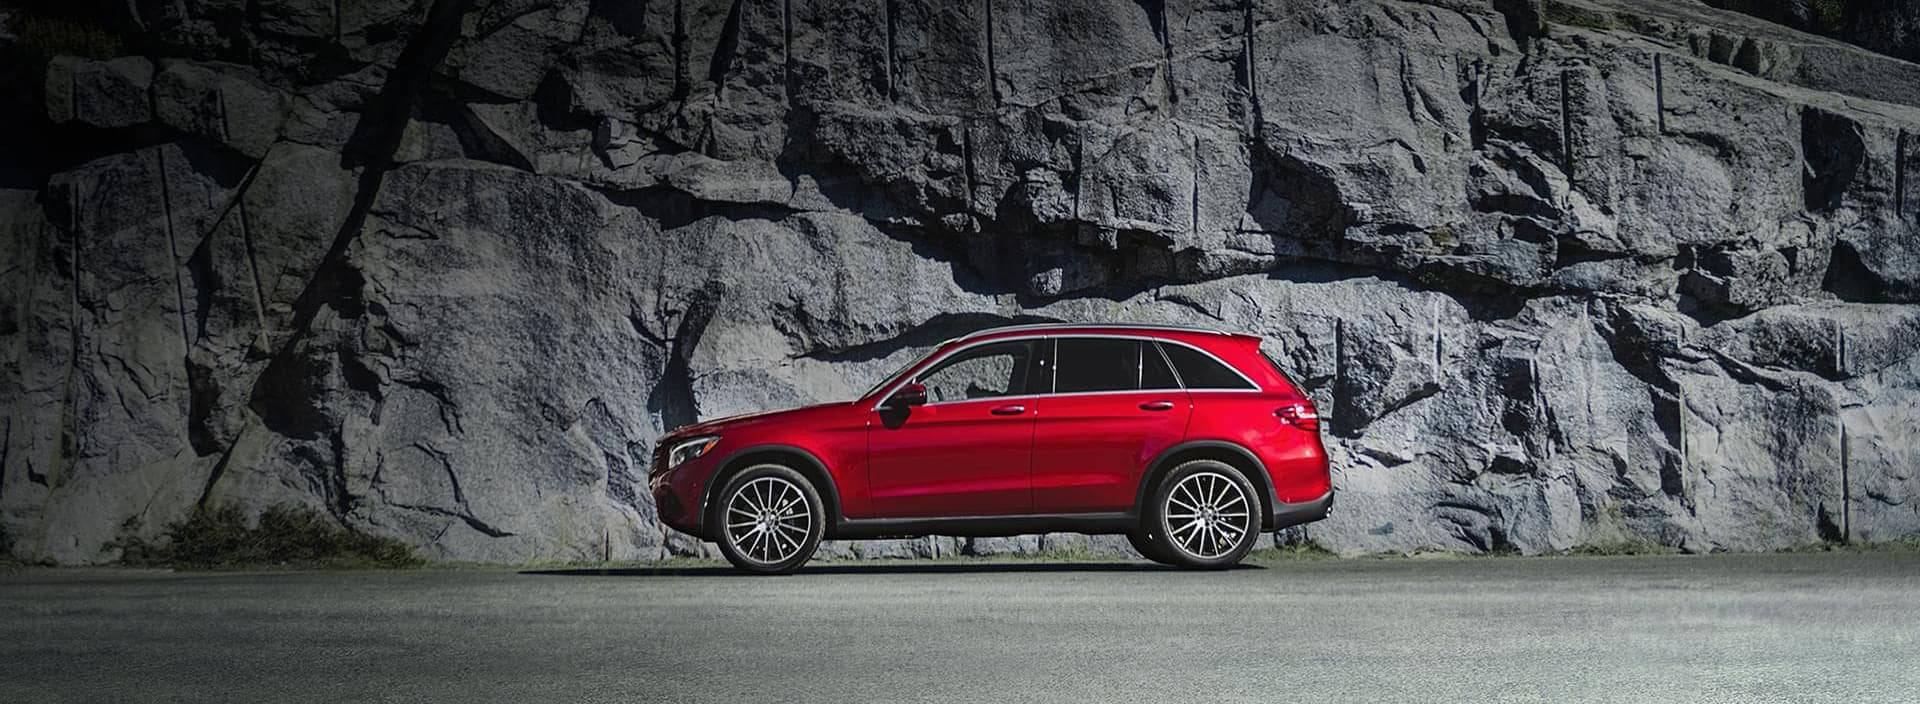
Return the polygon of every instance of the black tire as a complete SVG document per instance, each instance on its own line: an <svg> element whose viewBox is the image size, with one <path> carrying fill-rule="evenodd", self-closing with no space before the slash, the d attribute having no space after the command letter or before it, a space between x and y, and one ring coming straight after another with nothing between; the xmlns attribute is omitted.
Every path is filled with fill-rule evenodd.
<svg viewBox="0 0 1920 704"><path fill-rule="evenodd" d="M1173 558L1167 554L1164 543L1152 528L1152 522L1143 521L1142 525L1128 531L1126 535L1133 548L1148 560L1158 563L1171 565Z"/></svg>
<svg viewBox="0 0 1920 704"><path fill-rule="evenodd" d="M723 554L736 568L749 573L766 575L791 573L806 563L816 551L824 533L825 522L824 505L813 484L797 471L779 464L758 464L736 473L716 496L716 502L709 519L714 521L710 533L717 541Z"/></svg>
<svg viewBox="0 0 1920 704"><path fill-rule="evenodd" d="M1148 502L1146 521L1163 539L1156 542L1163 548L1169 564L1191 569L1225 569L1238 564L1253 548L1261 535L1261 502L1254 484L1238 469L1217 460L1201 459L1182 463L1164 476Z"/></svg>

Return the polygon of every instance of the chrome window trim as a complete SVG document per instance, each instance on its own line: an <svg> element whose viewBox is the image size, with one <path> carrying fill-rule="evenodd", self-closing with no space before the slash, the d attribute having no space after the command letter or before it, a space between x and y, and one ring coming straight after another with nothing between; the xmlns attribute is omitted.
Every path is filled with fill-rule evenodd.
<svg viewBox="0 0 1920 704"><path fill-rule="evenodd" d="M1073 392L1058 392L1057 378L1059 366L1059 357L1058 353L1060 340L1078 338L1134 340L1143 344L1160 341L1162 339L1143 335L1062 333L1050 336L1055 342L1052 358L1054 362L1054 383L1049 395L1056 396L1089 395L1123 393L1141 393L1159 391L1186 391L1185 387L1180 381L1177 370L1173 371L1177 387L1148 389L1139 388L1133 389ZM1143 381L1141 357L1136 358L1136 385L1140 385ZM1206 350L1201 350L1195 349L1205 354ZM1170 371L1173 366L1169 363Z"/></svg>
<svg viewBox="0 0 1920 704"><path fill-rule="evenodd" d="M1217 388L1195 389L1187 385L1176 365L1172 363L1170 356L1165 357L1177 380L1187 392L1265 392L1260 384L1256 382L1235 366L1226 362L1209 351L1197 346L1178 341L1159 338L1154 338L1159 342L1166 344L1175 344L1198 352L1231 371L1243 381L1252 388L1246 389L1221 389Z"/></svg>
<svg viewBox="0 0 1920 704"><path fill-rule="evenodd" d="M1054 337L1088 337L1150 340L1165 344L1175 344L1196 351L1233 372L1252 388L1244 389L1196 389L1188 388L1169 358L1167 362L1182 390L1190 392L1195 391L1222 391L1263 393L1264 389L1256 382L1240 370L1206 349L1184 342L1158 337L1142 335L1088 334L1066 333ZM1055 359L1056 367L1059 360Z"/></svg>
<svg viewBox="0 0 1920 704"><path fill-rule="evenodd" d="M1040 395L1040 398L1055 398L1089 396L1133 394L1176 393L1185 394L1185 389L1148 389L1142 390L1093 391L1083 392L1070 392Z"/></svg>
<svg viewBox="0 0 1920 704"><path fill-rule="evenodd" d="M1174 379L1177 386L1184 391L1190 391L1181 377L1177 368L1172 362L1170 358L1159 344L1159 340L1155 339L1153 345L1157 355L1161 358L1167 369Z"/></svg>
<svg viewBox="0 0 1920 704"><path fill-rule="evenodd" d="M1028 394L1014 396L990 397L922 404L918 407L926 407L988 402L1015 401L1054 398L1131 394L1174 393L1186 393L1185 389L1148 389L1146 390L1129 390ZM1221 389L1200 391L1220 391L1240 393L1247 393L1243 390L1230 390Z"/></svg>
<svg viewBox="0 0 1920 704"><path fill-rule="evenodd" d="M1058 395L1058 337L1048 336L1044 338L1046 344L1050 345L1046 352L1047 358L1051 363L1048 370L1048 389L1045 395Z"/></svg>
<svg viewBox="0 0 1920 704"><path fill-rule="evenodd" d="M963 404L968 403L1001 402L1037 399L1050 394L1023 394L1011 396L989 397L951 401L933 402L919 405L919 407L928 407Z"/></svg>
<svg viewBox="0 0 1920 704"><path fill-rule="evenodd" d="M921 366L923 370L937 367L948 359L971 349L1005 343L1049 339L1041 336L993 339L976 342L956 349L933 359ZM952 401L948 401L920 404L922 407L1010 399L1034 398L1048 394L1021 394ZM905 376L891 389L881 396L881 401L874 406L873 410L878 411L899 388L920 375L915 374ZM1030 349L1030 355L1038 354L1038 350Z"/></svg>
<svg viewBox="0 0 1920 704"><path fill-rule="evenodd" d="M1149 342L1143 340L1136 344L1135 348L1136 352L1135 359L1136 363L1135 376L1136 389L1144 390L1144 359L1146 354L1145 350Z"/></svg>
<svg viewBox="0 0 1920 704"><path fill-rule="evenodd" d="M921 404L931 406L990 401L1001 401L1057 397L1179 391L1186 393L1266 393L1265 389L1237 368L1205 349L1185 342L1147 335L1096 333L1081 334L1067 333L1063 334L1035 334L976 341L949 351L925 363L921 368L932 368L954 355L985 345L1031 340L1056 341L1062 337L1076 337L1130 339L1179 345L1196 351L1232 371L1253 388L1241 389L1188 389L1177 368L1162 350L1162 355L1181 387L1176 389L1141 389L1110 391L1057 393L1053 389L1057 388L1057 373L1050 374L1048 393L1026 394ZM869 411L877 411L884 407L893 394L917 375L905 375L882 394ZM1058 363L1057 342L1051 358L1054 363L1050 372L1057 371Z"/></svg>
<svg viewBox="0 0 1920 704"><path fill-rule="evenodd" d="M1006 342L1048 339L1043 335L1030 335L977 341L958 347L930 359L921 365L920 369L929 369L937 366L948 358L978 347ZM900 388L913 380L918 374L903 374L893 385L878 395L878 400L870 409L878 412L886 403ZM1025 394L1017 396L991 397L990 399L973 399L922 404L924 406L943 405L957 403L966 403L978 401L1037 397L1043 394Z"/></svg>

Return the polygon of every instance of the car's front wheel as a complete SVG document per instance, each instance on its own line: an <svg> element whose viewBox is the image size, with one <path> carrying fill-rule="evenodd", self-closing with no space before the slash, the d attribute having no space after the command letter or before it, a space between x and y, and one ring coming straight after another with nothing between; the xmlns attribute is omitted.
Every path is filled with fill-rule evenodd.
<svg viewBox="0 0 1920 704"><path fill-rule="evenodd" d="M790 468L774 464L763 464L750 467L732 476L721 493L716 515L721 552L737 569L756 574L784 574L796 570L813 555L824 533L824 508L818 492L804 476Z"/></svg>
<svg viewBox="0 0 1920 704"><path fill-rule="evenodd" d="M1235 565L1251 551L1260 534L1261 506L1253 485L1239 470L1225 463L1205 459L1185 462L1164 476L1152 498L1150 524L1158 533L1158 543L1170 564L1197 569L1220 569Z"/></svg>

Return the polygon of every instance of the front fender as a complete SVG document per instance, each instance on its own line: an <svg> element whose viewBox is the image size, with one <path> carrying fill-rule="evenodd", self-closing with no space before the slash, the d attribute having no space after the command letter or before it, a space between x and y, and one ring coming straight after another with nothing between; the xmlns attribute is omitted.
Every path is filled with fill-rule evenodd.
<svg viewBox="0 0 1920 704"><path fill-rule="evenodd" d="M792 467L814 482L825 504L824 511L828 520L828 530L844 519L840 491L832 473L816 453L798 446L776 443L764 443L740 447L723 456L702 492L698 514L701 518L701 532L708 540L719 540L708 528L711 523L713 498L733 472L743 468L757 456L763 456L770 460L796 460L801 466Z"/></svg>

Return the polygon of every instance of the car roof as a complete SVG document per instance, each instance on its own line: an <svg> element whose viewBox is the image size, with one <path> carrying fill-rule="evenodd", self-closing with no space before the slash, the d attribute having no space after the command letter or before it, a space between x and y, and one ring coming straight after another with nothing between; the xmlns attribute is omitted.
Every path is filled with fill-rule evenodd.
<svg viewBox="0 0 1920 704"><path fill-rule="evenodd" d="M1018 337L1038 335L1128 335L1169 337L1188 341L1197 342L1209 337L1216 337L1222 340L1236 338L1257 339L1252 336L1230 333L1218 330L1191 326L1131 323L1075 322L1050 323L1014 325L983 329L948 341L950 343L965 342L1002 337Z"/></svg>
<svg viewBox="0 0 1920 704"><path fill-rule="evenodd" d="M1247 346L1257 350L1262 340L1258 336L1190 326L1131 323L1075 322L1012 325L983 329L941 342L933 352L876 389L872 396L883 396L892 392L909 374L963 348L1003 339L1022 339L1052 336L1120 336L1165 340L1200 348L1254 383L1258 387L1267 388L1258 377L1263 373L1259 369L1270 369L1282 388L1296 394L1298 390L1286 376L1270 365L1255 365L1253 374L1222 354L1236 355L1246 352Z"/></svg>

